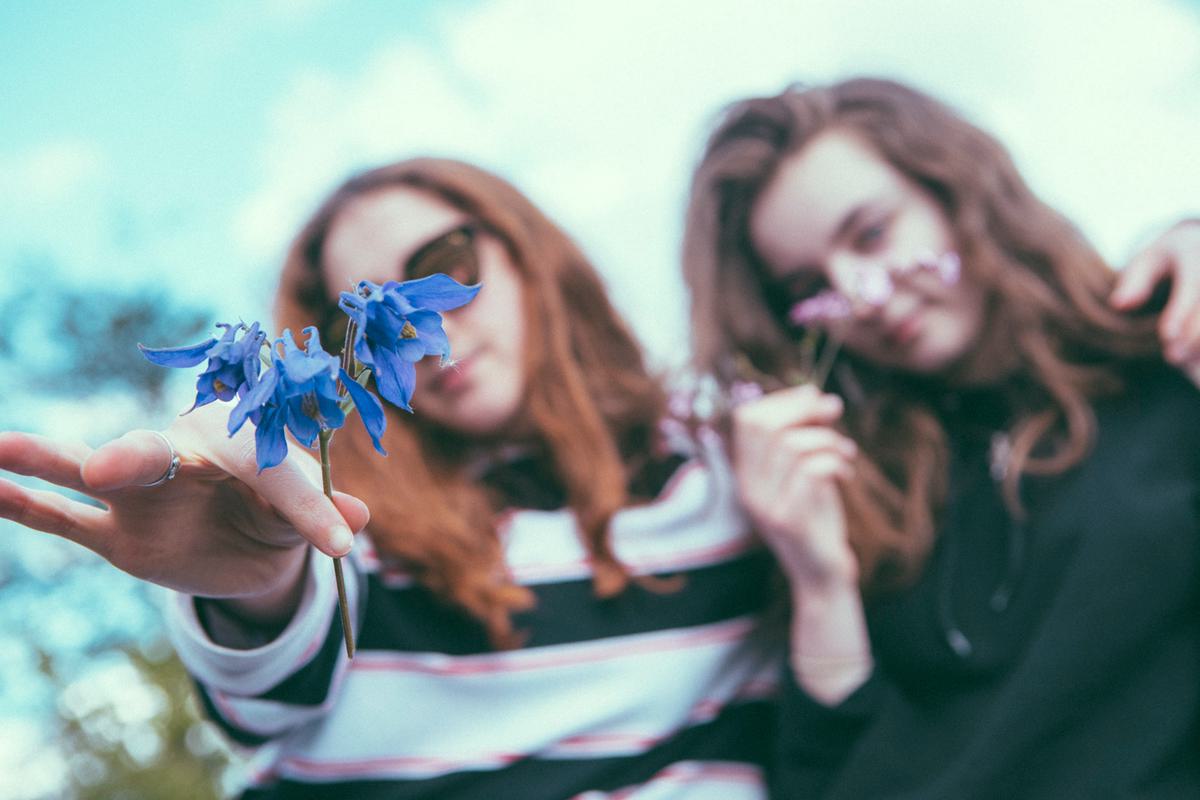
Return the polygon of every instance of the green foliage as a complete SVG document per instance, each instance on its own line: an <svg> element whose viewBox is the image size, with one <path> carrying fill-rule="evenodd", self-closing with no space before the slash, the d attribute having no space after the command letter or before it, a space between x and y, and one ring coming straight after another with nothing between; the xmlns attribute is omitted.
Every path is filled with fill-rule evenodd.
<svg viewBox="0 0 1200 800"><path fill-rule="evenodd" d="M164 645L147 652L128 645L117 650L121 658L105 657L105 664L92 676L69 683L56 673L53 658L43 655L42 672L59 690L57 743L68 764L66 796L78 800L219 800L225 797L221 781L234 759L212 724L200 718L190 680L177 660Z"/></svg>

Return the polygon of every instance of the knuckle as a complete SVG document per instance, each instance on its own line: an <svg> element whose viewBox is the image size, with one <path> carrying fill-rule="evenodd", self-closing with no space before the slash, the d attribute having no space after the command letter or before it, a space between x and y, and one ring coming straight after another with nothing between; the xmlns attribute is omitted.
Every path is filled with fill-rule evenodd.
<svg viewBox="0 0 1200 800"><path fill-rule="evenodd" d="M255 438L251 436L239 436L230 440L228 445L231 449L232 466L238 476L251 476L257 474L257 462Z"/></svg>
<svg viewBox="0 0 1200 800"><path fill-rule="evenodd" d="M33 523L33 506L32 499L22 493L13 497L9 505L10 517L13 521L22 526L31 528L36 527Z"/></svg>

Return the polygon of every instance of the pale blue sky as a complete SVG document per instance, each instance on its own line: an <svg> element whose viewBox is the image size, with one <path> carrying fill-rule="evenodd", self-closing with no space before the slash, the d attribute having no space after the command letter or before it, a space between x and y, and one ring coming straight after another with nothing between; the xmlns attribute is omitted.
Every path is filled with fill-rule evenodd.
<svg viewBox="0 0 1200 800"><path fill-rule="evenodd" d="M396 157L428 152L466 157L507 174L577 236L605 272L615 296L661 363L683 360L683 309L676 250L686 180L707 123L721 105L744 94L775 91L785 83L876 71L909 79L958 105L1008 143L1036 188L1075 218L1113 260L1122 260L1141 237L1180 213L1199 211L1200 11L1185 0L1111 0L1099 8L1091 2L900 0L753 0L739 3L527 0L442 0L438 3L331 0L252 0L205 3L110 1L66 4L6 3L0 10L0 259L11 266L14 253L40 253L56 258L73 278L120 282L168 282L233 316L260 315L287 238L321 195L350 170Z"/></svg>

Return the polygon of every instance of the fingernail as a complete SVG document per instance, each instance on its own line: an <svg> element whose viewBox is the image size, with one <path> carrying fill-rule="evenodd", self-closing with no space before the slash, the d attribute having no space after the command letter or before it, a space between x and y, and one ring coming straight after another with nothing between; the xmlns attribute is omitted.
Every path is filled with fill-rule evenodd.
<svg viewBox="0 0 1200 800"><path fill-rule="evenodd" d="M349 528L345 526L336 526L330 532L330 547L336 554L343 555L351 550L353 545L353 535Z"/></svg>

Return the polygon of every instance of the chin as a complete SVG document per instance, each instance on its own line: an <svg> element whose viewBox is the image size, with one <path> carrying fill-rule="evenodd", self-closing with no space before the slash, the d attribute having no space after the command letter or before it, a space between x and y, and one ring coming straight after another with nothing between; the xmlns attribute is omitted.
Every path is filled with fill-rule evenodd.
<svg viewBox="0 0 1200 800"><path fill-rule="evenodd" d="M457 404L451 407L443 406L435 421L440 425L467 435L483 437L502 436L510 432L515 414L515 409L497 407L493 402L475 404L470 402Z"/></svg>

